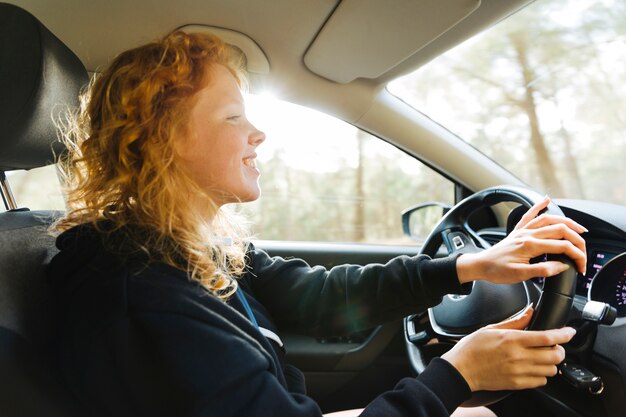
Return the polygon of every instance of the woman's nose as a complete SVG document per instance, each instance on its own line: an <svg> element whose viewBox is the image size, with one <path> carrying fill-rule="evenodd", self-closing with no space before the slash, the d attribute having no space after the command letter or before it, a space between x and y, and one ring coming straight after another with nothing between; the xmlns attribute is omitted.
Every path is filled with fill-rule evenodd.
<svg viewBox="0 0 626 417"><path fill-rule="evenodd" d="M266 138L266 136L264 132L257 129L253 126L253 131L250 135L249 139L249 143L252 145L257 146L264 142Z"/></svg>

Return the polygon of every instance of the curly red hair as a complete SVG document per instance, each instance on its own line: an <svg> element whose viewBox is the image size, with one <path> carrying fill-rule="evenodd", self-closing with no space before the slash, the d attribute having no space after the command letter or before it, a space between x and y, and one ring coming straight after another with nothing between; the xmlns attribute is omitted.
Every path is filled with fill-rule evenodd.
<svg viewBox="0 0 626 417"><path fill-rule="evenodd" d="M244 231L239 220L217 205L194 182L178 162L176 148L187 135L187 125L195 94L210 81L211 67L222 64L233 73L241 85L243 81L240 55L216 36L196 33L192 34L177 31L160 40L122 53L97 77L84 97L82 110L65 125L65 138L69 152L59 161L66 181L68 213L54 225L57 231L62 231L80 224L91 223L101 231L104 219L108 225L106 232L121 231L135 249L149 254L150 258L188 271L190 275L220 297L227 297L237 288L234 278L243 271L245 250ZM207 218L189 210L184 198L191 196L204 196L211 215ZM235 237L234 245L221 245L224 236Z"/></svg>

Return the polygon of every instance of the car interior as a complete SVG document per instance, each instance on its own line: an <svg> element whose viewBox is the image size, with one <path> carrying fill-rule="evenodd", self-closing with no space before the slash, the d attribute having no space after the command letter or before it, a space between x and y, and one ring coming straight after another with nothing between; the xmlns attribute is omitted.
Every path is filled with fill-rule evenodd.
<svg viewBox="0 0 626 417"><path fill-rule="evenodd" d="M318 225L306 199L295 192L287 171L262 187L269 202L282 186L294 197L294 209L279 208L279 214L263 214L265 220L277 215L277 224L260 229L254 245L274 256L302 258L312 265L383 263L396 256L424 253L436 258L461 250L481 250L501 240L529 206L548 192L524 179L390 91L388 85L531 4L530 0L338 0L210 1L184 0L175 3L161 0L122 1L18 0L0 4L0 189L6 210L0 214L0 402L3 416L81 416L79 403L65 391L49 358L50 324L55 320L43 270L56 251L48 226L61 214L63 201L51 206L29 197L49 194L50 184L36 179L31 188L23 187L19 176L52 165L64 149L58 140L58 122L68 108L73 109L90 80L118 53L176 30L213 32L240 51L246 60L250 93L274 98L332 116L371 141L379 141L421 167L405 169L438 178L410 185L427 196L418 200L409 185L377 187L386 192L371 199L392 201L405 212L387 207L384 214L403 237L367 239L355 232ZM451 295L436 307L370 330L325 338L284 333L287 361L305 372L308 393L325 412L362 407L403 377L419 373L430 359L445 352L457 339L483 325L505 319L530 302L540 307L535 329L570 325L577 329L577 337L566 347L567 357L560 373L543 388L473 398L476 404L487 404L500 416L623 417L626 403L626 204L559 195L549 210L570 217L587 228L587 274L570 272L554 279L537 278L517 288L498 305L499 293L477 298L482 310L494 312L487 318L454 313L458 300ZM324 182L330 168L322 165L315 146L333 148L334 137L326 141L317 133L304 151L317 169L311 182ZM381 178L380 168L390 172L406 163L399 156L390 156L393 165L384 165L388 149L371 147L371 178ZM288 211L297 229L306 229L304 222L313 222L311 237L295 238L284 227ZM346 207L337 205L337 217L351 223ZM278 120L293 117L277 106ZM359 163L345 157L351 173ZM376 211L371 222L387 222ZM435 216L423 229L420 218ZM289 166L265 164L279 172ZM300 125L298 133L306 137L308 126ZM323 240L334 233L340 237L332 242ZM36 178L56 177L50 170ZM354 143L352 136L344 141L354 149ZM332 198L324 194L329 212Z"/></svg>

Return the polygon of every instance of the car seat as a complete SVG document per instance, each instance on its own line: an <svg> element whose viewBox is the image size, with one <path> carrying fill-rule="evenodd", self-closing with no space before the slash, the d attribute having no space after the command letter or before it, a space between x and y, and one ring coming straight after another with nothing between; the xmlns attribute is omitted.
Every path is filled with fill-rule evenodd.
<svg viewBox="0 0 626 417"><path fill-rule="evenodd" d="M52 333L53 317L48 288L44 275L44 267L56 251L53 238L46 230L56 213L49 211L33 211L17 207L4 172L19 169L29 169L50 164L63 148L58 140L53 119L70 106L77 106L80 89L88 82L88 74L79 59L57 38L29 13L14 5L0 3L0 182L3 200L8 211L0 213L0 413L3 417L46 416L81 416L71 397L57 380L56 375L46 352Z"/></svg>

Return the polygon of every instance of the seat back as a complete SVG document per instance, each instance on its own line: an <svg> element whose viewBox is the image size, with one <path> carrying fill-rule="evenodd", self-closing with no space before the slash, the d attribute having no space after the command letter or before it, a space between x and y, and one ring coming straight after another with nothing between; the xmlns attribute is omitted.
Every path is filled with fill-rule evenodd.
<svg viewBox="0 0 626 417"><path fill-rule="evenodd" d="M0 213L0 411L2 417L41 416L69 417L81 415L69 394L64 390L50 361L48 351L54 328L54 317L49 288L44 274L45 266L55 253L54 240L47 232L48 225L59 213L21 209ZM33 16L17 6L0 3L0 120L0 179L3 183L3 198L7 206L12 198L7 192L4 172L17 169L30 169L52 163L55 154L64 149L57 140L54 117L66 109L77 105L80 90L88 81L87 72L77 57Z"/></svg>
<svg viewBox="0 0 626 417"><path fill-rule="evenodd" d="M43 267L56 252L53 238L45 232L54 214L50 212L19 211L0 213L0 401L3 416L36 416L40 415L66 417L78 415L72 400L58 382L48 360L47 348L49 344L54 317Z"/></svg>

